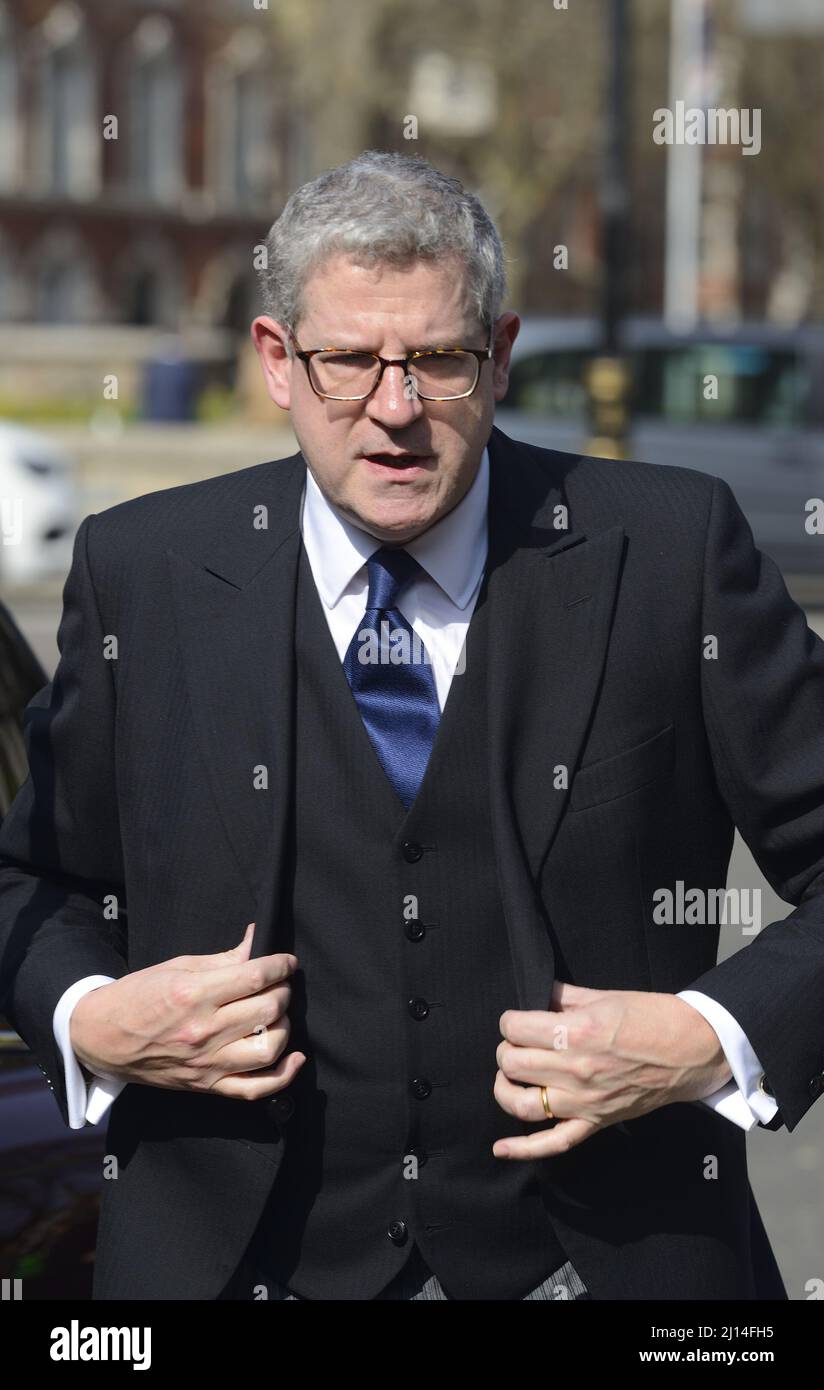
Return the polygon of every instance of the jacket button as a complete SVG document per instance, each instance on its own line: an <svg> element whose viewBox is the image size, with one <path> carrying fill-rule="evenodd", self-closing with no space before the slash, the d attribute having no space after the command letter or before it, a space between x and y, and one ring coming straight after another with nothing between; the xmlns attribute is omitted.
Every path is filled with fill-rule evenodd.
<svg viewBox="0 0 824 1390"><path fill-rule="evenodd" d="M416 918L405 922L405 934L410 941L418 941L422 939L426 932L426 926L418 919Z"/></svg>
<svg viewBox="0 0 824 1390"><path fill-rule="evenodd" d="M821 1075L814 1076L809 1083L809 1094L815 1099L821 1094L824 1083L824 1074L819 1074Z"/></svg>
<svg viewBox="0 0 824 1390"><path fill-rule="evenodd" d="M431 1083L425 1078L414 1078L411 1083L411 1090L414 1097L420 1099L426 1098L431 1094L432 1088Z"/></svg>
<svg viewBox="0 0 824 1390"><path fill-rule="evenodd" d="M281 1094L274 1097L270 1100L270 1106L271 1112L275 1120L281 1123L288 1121L294 1113L295 1105L294 1099L289 1094Z"/></svg>
<svg viewBox="0 0 824 1390"><path fill-rule="evenodd" d="M405 842L402 847L403 858L409 863L417 862L423 855L423 847L417 842L412 841L410 842Z"/></svg>
<svg viewBox="0 0 824 1390"><path fill-rule="evenodd" d="M404 1245L408 1237L408 1229L406 1223L400 1219L392 1222L388 1228L387 1234L392 1242L397 1245Z"/></svg>
<svg viewBox="0 0 824 1390"><path fill-rule="evenodd" d="M409 1012L412 1018L419 1021L425 1019L429 1013L429 1006L426 1000L416 996L408 1001Z"/></svg>

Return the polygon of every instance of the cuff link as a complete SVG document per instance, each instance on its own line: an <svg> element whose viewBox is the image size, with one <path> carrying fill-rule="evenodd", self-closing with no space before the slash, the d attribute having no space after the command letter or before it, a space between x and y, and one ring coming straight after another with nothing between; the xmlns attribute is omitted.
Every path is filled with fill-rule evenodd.
<svg viewBox="0 0 824 1390"><path fill-rule="evenodd" d="M758 1089L764 1094L771 1098L774 1098L774 1093L770 1084L767 1080L766 1075L762 1072L758 1085Z"/></svg>

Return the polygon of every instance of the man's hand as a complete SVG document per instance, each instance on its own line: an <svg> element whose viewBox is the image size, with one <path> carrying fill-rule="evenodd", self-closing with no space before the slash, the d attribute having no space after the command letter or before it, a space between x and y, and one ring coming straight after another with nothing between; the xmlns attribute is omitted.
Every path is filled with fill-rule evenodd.
<svg viewBox="0 0 824 1390"><path fill-rule="evenodd" d="M70 1040L79 1062L103 1077L172 1089L214 1093L233 1098L256 1100L282 1090L292 1082L306 1058L296 1051L274 1066L287 1044L291 1026L286 1013L292 992L287 980L298 965L296 956L280 953L249 960L254 924L250 923L239 946L212 955L185 955L127 975L84 995L73 1009L70 1022Z"/></svg>
<svg viewBox="0 0 824 1390"><path fill-rule="evenodd" d="M545 1131L495 1141L494 1156L524 1159L542 1158L566 1152L605 1126L642 1115L662 1105L705 1098L731 1078L731 1071L714 1030L693 1006L671 994L638 991L594 990L555 981L550 1002L552 1011L506 1011L499 1020L504 1040L497 1048L498 1071L493 1095L506 1112L528 1122L547 1122ZM546 1086L549 1105L559 1124L546 1120L539 1087Z"/></svg>

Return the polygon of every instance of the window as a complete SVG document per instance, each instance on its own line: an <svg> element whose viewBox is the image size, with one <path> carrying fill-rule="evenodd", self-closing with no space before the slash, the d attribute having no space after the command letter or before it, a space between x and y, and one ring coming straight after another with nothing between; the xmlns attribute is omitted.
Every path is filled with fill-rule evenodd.
<svg viewBox="0 0 824 1390"><path fill-rule="evenodd" d="M584 375L587 364L593 354L585 349L540 352L515 362L511 365L509 386L502 407L553 417L561 417L573 420L584 420L587 408L587 394Z"/></svg>
<svg viewBox="0 0 824 1390"><path fill-rule="evenodd" d="M779 348L743 343L698 343L645 347L630 353L633 415L663 420L676 425L713 424L756 424L790 428L802 425L809 391L809 372L805 358L792 348ZM552 418L584 421L587 413L586 367L594 354L588 349L540 351L512 364L510 386L502 406ZM707 377L717 377L717 397L707 393Z"/></svg>
<svg viewBox="0 0 824 1390"><path fill-rule="evenodd" d="M15 187L18 177L18 144L19 136L17 107L18 95L18 76L14 37L14 33L6 7L0 0L0 189L7 190Z"/></svg>
<svg viewBox="0 0 824 1390"><path fill-rule="evenodd" d="M36 322L73 324L97 322L102 314L102 300L94 262L75 231L67 227L54 227L34 245L28 255L31 272L33 317Z"/></svg>
<svg viewBox="0 0 824 1390"><path fill-rule="evenodd" d="M699 343L641 350L633 357L635 383L634 413L661 418L675 424L758 424L790 427L799 425L803 418L806 372L803 360L794 350L736 343ZM717 377L717 399L706 393L705 378Z"/></svg>
<svg viewBox="0 0 824 1390"><path fill-rule="evenodd" d="M73 4L61 3L54 7L34 35L34 63L38 118L37 131L37 175L40 186L47 192L58 196L91 197L98 190L100 179L100 131L98 125L98 104L94 66L88 48L89 38L83 17Z"/></svg>
<svg viewBox="0 0 824 1390"><path fill-rule="evenodd" d="M134 192L154 201L173 199L181 192L183 181L183 139L182 76L172 28L168 20L160 16L149 16L139 26L134 36L130 67L129 129L130 183Z"/></svg>
<svg viewBox="0 0 824 1390"><path fill-rule="evenodd" d="M138 326L159 325L173 330L178 328L183 281L179 260L172 245L160 236L149 235L126 243L114 266L114 293L120 321Z"/></svg>
<svg viewBox="0 0 824 1390"><path fill-rule="evenodd" d="M208 181L218 203L225 207L258 207L270 198L278 168L278 155L272 132L274 108L271 54L262 48L259 32L244 27L237 31L212 66L207 83L208 137L207 143Z"/></svg>
<svg viewBox="0 0 824 1390"><path fill-rule="evenodd" d="M19 300L18 296L19 288L19 277L13 274L12 259L5 237L0 230L0 323L6 323L18 317Z"/></svg>

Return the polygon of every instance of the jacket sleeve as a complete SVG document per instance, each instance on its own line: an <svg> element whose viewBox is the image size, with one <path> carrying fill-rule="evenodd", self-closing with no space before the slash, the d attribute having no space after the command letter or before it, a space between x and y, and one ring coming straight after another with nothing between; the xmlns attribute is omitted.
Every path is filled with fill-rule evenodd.
<svg viewBox="0 0 824 1390"><path fill-rule="evenodd" d="M126 973L127 914L114 759L115 690L114 659L106 656L104 634L88 559L94 514L82 522L75 539L71 568L63 590L63 611L57 638L60 657L53 680L31 699L22 718L29 771L0 828L0 1009L31 1049L55 1096L65 1123L69 1123L63 1064L52 1026L56 1004L69 986L88 975L106 975L116 979Z"/></svg>
<svg viewBox="0 0 824 1390"><path fill-rule="evenodd" d="M748 523L726 482L715 478L707 530L703 581L701 673L704 718L718 789L763 874L781 899L795 906L786 918L764 926L748 945L695 980L688 986L716 1000L736 1018L764 1067L764 1089L776 1099L779 1111L766 1127L792 1130L824 1089L824 643L809 629L802 609L791 599L777 565L757 549ZM716 656L704 655L713 649L707 638L717 638Z"/></svg>

